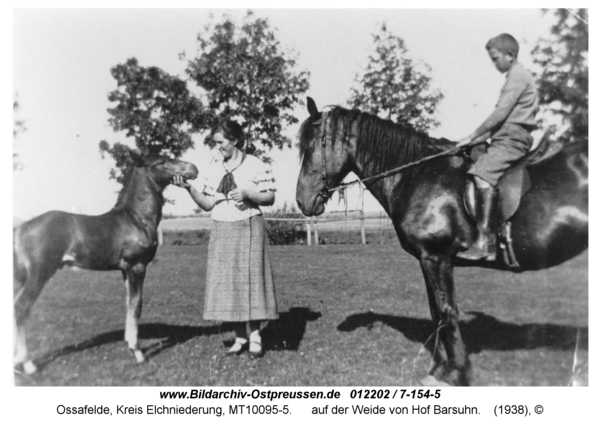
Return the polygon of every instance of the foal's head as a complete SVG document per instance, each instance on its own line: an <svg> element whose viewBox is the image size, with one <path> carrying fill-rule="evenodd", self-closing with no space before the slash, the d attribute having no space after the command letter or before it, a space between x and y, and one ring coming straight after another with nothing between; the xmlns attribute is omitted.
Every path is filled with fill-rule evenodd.
<svg viewBox="0 0 600 425"><path fill-rule="evenodd" d="M134 166L130 169L128 177L124 186L128 186L132 183L133 175L139 175L140 170L144 174L150 177L152 181L162 189L171 183L173 179L176 175L180 175L187 180L192 180L198 177L198 170L194 164L177 159L173 159L168 156L151 153L147 155L143 155L139 151L131 150L129 154ZM141 183L138 178L137 184Z"/></svg>
<svg viewBox="0 0 600 425"><path fill-rule="evenodd" d="M144 165L152 175L154 181L162 187L166 187L173 179L176 175L180 175L187 180L192 180L197 178L198 174L198 170L194 164L180 160L171 158L166 156L153 155L145 158L144 161Z"/></svg>

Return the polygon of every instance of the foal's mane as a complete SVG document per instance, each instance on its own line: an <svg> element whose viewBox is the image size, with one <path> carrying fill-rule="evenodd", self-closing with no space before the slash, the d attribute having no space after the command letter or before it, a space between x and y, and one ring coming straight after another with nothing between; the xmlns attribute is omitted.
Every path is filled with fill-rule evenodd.
<svg viewBox="0 0 600 425"><path fill-rule="evenodd" d="M130 166L126 171L123 178L123 184L121 189L119 192L116 204L113 208L114 209L121 207L127 204L126 196L131 190L135 191L136 187L131 187L134 181L133 176L135 172L135 166Z"/></svg>
<svg viewBox="0 0 600 425"><path fill-rule="evenodd" d="M328 114L322 125L327 125L330 136L333 144L339 138L343 140L348 140L353 123L357 123L357 159L368 166L371 172L385 170L400 166L417 160L427 155L435 147L431 144L435 139L430 138L426 133L420 132L406 125L398 124L358 110L349 110L336 105ZM315 129L310 118L302 124L299 133L299 141L300 155L311 155L315 148Z"/></svg>
<svg viewBox="0 0 600 425"><path fill-rule="evenodd" d="M113 209L124 207L129 205L132 196L141 193L148 185L148 179L140 178L134 178L137 170L145 167L131 166L126 170L123 180L123 186L120 191L115 205Z"/></svg>

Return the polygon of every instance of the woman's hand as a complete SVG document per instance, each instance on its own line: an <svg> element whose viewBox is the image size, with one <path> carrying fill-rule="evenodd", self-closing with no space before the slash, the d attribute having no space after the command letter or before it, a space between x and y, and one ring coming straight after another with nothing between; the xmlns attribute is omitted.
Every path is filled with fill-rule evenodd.
<svg viewBox="0 0 600 425"><path fill-rule="evenodd" d="M191 186L181 175L177 175L173 177L172 184L179 187L184 188L189 190Z"/></svg>
<svg viewBox="0 0 600 425"><path fill-rule="evenodd" d="M236 188L229 192L229 197L235 201L238 206L240 205L245 201L246 201L247 206L249 202L251 206L268 206L273 205L275 198L273 192L269 191L262 192L258 192L248 189Z"/></svg>
<svg viewBox="0 0 600 425"><path fill-rule="evenodd" d="M230 197L236 202L240 203L247 199L249 199L249 192L247 189L235 188L229 192L229 197Z"/></svg>

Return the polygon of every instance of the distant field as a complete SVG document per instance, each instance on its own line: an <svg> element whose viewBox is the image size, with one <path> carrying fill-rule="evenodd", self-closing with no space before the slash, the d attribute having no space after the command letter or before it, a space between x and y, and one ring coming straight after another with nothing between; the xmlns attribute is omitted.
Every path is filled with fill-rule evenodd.
<svg viewBox="0 0 600 425"><path fill-rule="evenodd" d="M359 231L361 224L359 218L359 214L355 212L347 213L330 213L311 219L314 224L316 220L319 230L328 231ZM168 231L181 231L210 229L212 219L208 216L197 216L195 217L188 217L163 219L161 223L163 230ZM391 221L385 213L371 212L365 212L365 230L380 230L392 229Z"/></svg>
<svg viewBox="0 0 600 425"><path fill-rule="evenodd" d="M195 217L175 218L167 219L163 219L160 224L161 228L165 231L182 231L197 230L210 229L212 220L209 216L199 216Z"/></svg>
<svg viewBox="0 0 600 425"><path fill-rule="evenodd" d="M140 327L141 343L150 361L137 365L123 342L124 314L124 288L119 272L60 271L49 283L35 306L29 324L30 350L41 371L33 376L15 375L16 384L26 386L256 386L417 386L429 367L431 345L423 346L433 333L424 283L417 261L394 245L272 246L280 319L266 324L262 331L266 355L261 359L223 357L224 343L233 337L228 326L202 320L207 245L191 246L163 245L148 269L144 295L145 303ZM461 328L473 364L474 386L563 386L569 383L578 332L581 338L579 356L588 360L588 252L564 264L546 271L517 274L476 269L456 269L456 293L461 313Z"/></svg>

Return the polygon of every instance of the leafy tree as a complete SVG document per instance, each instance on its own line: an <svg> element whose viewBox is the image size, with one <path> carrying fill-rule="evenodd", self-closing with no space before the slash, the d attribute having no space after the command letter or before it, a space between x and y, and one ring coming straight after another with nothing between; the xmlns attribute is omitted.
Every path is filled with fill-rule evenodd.
<svg viewBox="0 0 600 425"><path fill-rule="evenodd" d="M295 72L297 57L293 52L284 52L280 44L277 40L266 19L256 18L249 10L240 27L226 14L221 22L207 24L197 38L199 48L197 56L188 62L186 73L203 91L202 96L218 120L237 119L243 127L249 141L253 143L260 142L255 154L266 161L270 161L264 151L275 146L281 149L285 146L291 146L291 140L282 134L283 125L296 124L299 120L291 114L294 106L301 102L302 95L308 90L310 73L306 71ZM212 140L208 135L204 142L210 146L214 145Z"/></svg>
<svg viewBox="0 0 600 425"><path fill-rule="evenodd" d="M369 60L366 71L362 77L356 76L355 82L359 86L351 88L351 97L348 102L351 107L360 109L425 132L432 128L438 127L439 123L434 117L438 103L443 99L443 95L438 91L431 88L430 66L422 62L415 64L409 56L402 38L392 35L383 24L379 34L372 34L374 46L373 54L369 56Z"/></svg>
<svg viewBox="0 0 600 425"><path fill-rule="evenodd" d="M557 22L550 28L551 34L548 39L542 39L532 52L535 62L543 68L542 72L538 75L540 102L543 110L553 116L557 116L570 128L562 134L563 141L588 140L588 14L587 9L558 9L553 12Z"/></svg>
<svg viewBox="0 0 600 425"><path fill-rule="evenodd" d="M265 214L269 218L279 218L288 220L268 220L266 223L266 228L269 239L271 245L289 245L300 244L305 241L307 236L302 223L304 216L296 208L294 204L290 204L284 203L282 207L273 212ZM291 219L295 219L298 221L286 221Z"/></svg>
<svg viewBox="0 0 600 425"><path fill-rule="evenodd" d="M203 129L210 118L210 111L205 110L200 100L189 91L185 81L171 75L156 67L142 67L134 57L111 69L111 73L117 82L117 89L109 93L109 101L118 103L115 107L108 109L110 115L109 122L115 131L125 131L125 136L134 138L136 147L144 154L155 153L169 153L178 158L194 144L191 138L192 133ZM100 150L102 154L108 154L115 159L117 169L111 170L111 177L121 182L123 177L123 170L132 164L128 146L118 142L111 147L106 141L100 141Z"/></svg>

